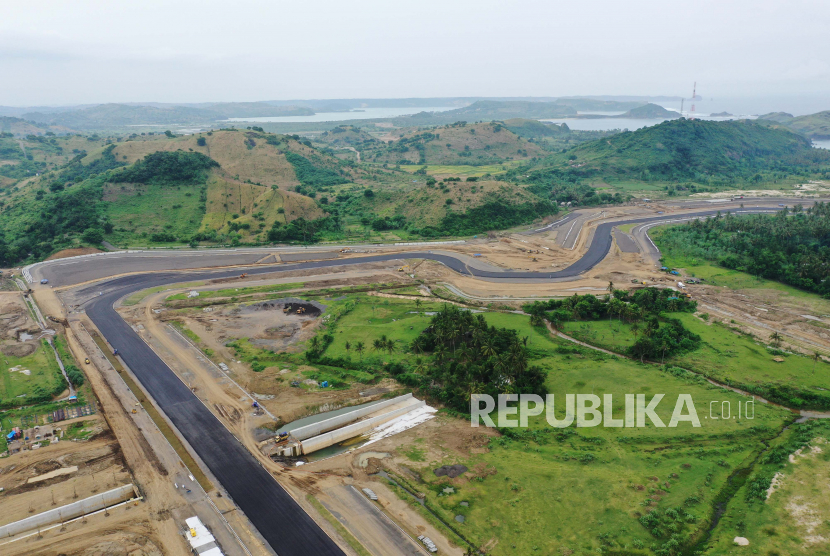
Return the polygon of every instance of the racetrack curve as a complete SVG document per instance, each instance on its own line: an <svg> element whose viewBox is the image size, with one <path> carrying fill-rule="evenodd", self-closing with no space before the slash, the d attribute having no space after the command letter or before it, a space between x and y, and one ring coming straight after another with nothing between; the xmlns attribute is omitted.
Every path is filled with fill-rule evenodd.
<svg viewBox="0 0 830 556"><path fill-rule="evenodd" d="M136 291L172 283L239 276L239 269L223 269L134 274L86 286L77 293L91 296L85 307L88 316L119 354L141 384L235 502L279 556L344 555L341 550L253 456L116 312L113 305L120 299ZM612 244L611 230L614 226L705 217L727 212L755 213L776 211L780 209L759 207L754 209L713 210L690 214L667 215L599 224L586 254L571 266L557 272L496 271L473 268L453 256L428 252L409 252L291 264L263 265L245 270L250 275L342 266L403 259L430 259L441 263L461 274L483 278L531 279L538 280L574 277L592 268L606 256Z"/></svg>

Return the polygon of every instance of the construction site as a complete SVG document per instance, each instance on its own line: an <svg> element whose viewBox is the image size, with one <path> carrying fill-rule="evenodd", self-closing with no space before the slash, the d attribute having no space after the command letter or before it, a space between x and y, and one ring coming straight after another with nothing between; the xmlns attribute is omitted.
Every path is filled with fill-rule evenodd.
<svg viewBox="0 0 830 556"><path fill-rule="evenodd" d="M343 554L376 555L436 553L462 555L473 546L462 523L479 484L500 473L485 457L498 433L439 411L441 403L419 396L383 368L413 360L406 343L427 327L430 316L447 303L475 313L513 315L528 301L607 291L609 281L628 290L650 287L673 290L675 298L696 299L701 310L749 334L768 335L771 329L786 332L792 351L828 343L826 320L829 309L813 301L765 289L734 291L662 266L645 224L614 227L608 252L589 270L571 278L547 280L543 273L559 271L579 262L598 240L595 236L604 223L672 213L677 220L698 209L643 203L628 207L575 211L532 232L504 233L480 240L432 245L427 257L422 244L409 247L359 246L300 254L254 251L237 255L268 263L223 266L221 256L199 256L174 280L119 294L108 276L148 276L173 260L162 254L138 264L126 254L104 265L102 256L75 259L83 264L63 267L60 259L30 270L32 290L2 293L3 353L23 358L41 352L55 359L44 338L55 339L68 365L82 366L87 382L77 401L71 382L60 383L57 366L52 371L61 404L38 417L16 416L2 427L8 451L0 463L0 502L9 510L0 521L0 543L3 554L272 554L281 550L245 512L205 460L205 446L184 433L162 398L164 390L152 390L131 359L130 344L90 318L91 303L113 296L117 316L170 371L175 380L286 493ZM453 517L425 503L436 477L445 496L466 492ZM404 336L392 349L375 342L384 330ZM311 360L306 353L327 348L332 360ZM538 273L539 279L509 278L516 271ZM481 279L476 272L505 273L503 277ZM346 360L357 363L337 368L332 362ZM299 259L310 267L292 269ZM48 276L49 286L35 283Z"/></svg>

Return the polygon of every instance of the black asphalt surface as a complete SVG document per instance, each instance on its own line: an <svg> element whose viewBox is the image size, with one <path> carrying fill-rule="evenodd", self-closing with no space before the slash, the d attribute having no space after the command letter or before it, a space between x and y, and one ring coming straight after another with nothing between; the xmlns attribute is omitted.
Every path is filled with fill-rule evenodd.
<svg viewBox="0 0 830 556"><path fill-rule="evenodd" d="M88 286L78 293L93 297L85 306L87 314L155 401L225 489L279 556L342 555L342 551L316 524L246 449L116 312L113 306L117 300L135 291L171 283L239 276L239 269L231 270L167 272L126 276ZM572 277L591 269L606 256L612 243L611 232L614 226L710 216L726 212L755 213L779 210L774 208L706 210L691 214L661 216L601 224L597 229L589 249L581 259L569 267L556 272L496 271L473 268L453 256L428 252L411 252L277 265L263 265L246 271L250 275L418 258L434 260L461 274L485 278L538 279Z"/></svg>

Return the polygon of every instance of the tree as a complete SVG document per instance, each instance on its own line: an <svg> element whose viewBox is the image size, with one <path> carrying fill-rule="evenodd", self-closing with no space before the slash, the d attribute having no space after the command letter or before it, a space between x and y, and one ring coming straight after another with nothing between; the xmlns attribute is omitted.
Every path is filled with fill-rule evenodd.
<svg viewBox="0 0 830 556"><path fill-rule="evenodd" d="M814 351L814 352L811 358L812 358L814 362L813 369L813 374L815 373L815 369L817 361L821 358L821 353L817 352L819 351Z"/></svg>
<svg viewBox="0 0 830 556"><path fill-rule="evenodd" d="M350 352L351 346L350 342L346 341L344 345L344 348L348 354L349 350Z"/></svg>
<svg viewBox="0 0 830 556"><path fill-rule="evenodd" d="M96 245L100 244L103 240L103 231L98 228L94 228L90 227L92 228L88 228L82 233L81 238L84 242L91 244Z"/></svg>
<svg viewBox="0 0 830 556"><path fill-rule="evenodd" d="M198 138L197 139L197 145L200 146L206 146L206 140L204 137L200 137Z"/></svg>
<svg viewBox="0 0 830 556"><path fill-rule="evenodd" d="M780 346L781 343L783 338L781 334L776 331L771 334L769 338L772 343L777 346Z"/></svg>
<svg viewBox="0 0 830 556"><path fill-rule="evenodd" d="M380 339L375 339L373 342L372 346L375 351L379 351L384 349L386 344L385 340L385 336L384 336Z"/></svg>
<svg viewBox="0 0 830 556"><path fill-rule="evenodd" d="M362 341L358 341L355 345L355 349L358 353L360 357L361 361L362 359L362 354L365 348L364 344Z"/></svg>

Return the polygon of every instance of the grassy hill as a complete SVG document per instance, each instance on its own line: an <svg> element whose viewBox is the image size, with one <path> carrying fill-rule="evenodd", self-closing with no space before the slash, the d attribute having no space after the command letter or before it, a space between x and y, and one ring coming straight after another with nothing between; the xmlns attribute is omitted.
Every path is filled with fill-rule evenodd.
<svg viewBox="0 0 830 556"><path fill-rule="evenodd" d="M565 174L578 177L598 176L662 181L677 180L689 180L727 184L732 180L760 182L788 175L824 171L830 166L830 154L812 148L809 140L788 130L743 120L720 122L680 119L630 132L625 132L581 145L551 158L554 162L553 166Z"/></svg>
<svg viewBox="0 0 830 556"><path fill-rule="evenodd" d="M512 118L504 121L504 125L510 131L521 137L528 139L536 139L548 137L565 137L571 135L571 131L567 124L556 125L543 123L537 120L520 118Z"/></svg>
<svg viewBox="0 0 830 556"><path fill-rule="evenodd" d="M785 123L789 128L803 134L812 139L821 140L830 139L830 110L814 114L796 117Z"/></svg>
<svg viewBox="0 0 830 556"><path fill-rule="evenodd" d="M542 148L521 138L499 122L472 124L459 123L433 128L426 131L406 129L385 138L390 143L373 143L363 154L364 160L368 162L391 164L417 164L474 165L497 164L509 160L523 160L541 156L546 152Z"/></svg>
<svg viewBox="0 0 830 556"><path fill-rule="evenodd" d="M649 119L663 118L672 119L680 118L681 116L676 112L668 110L661 106L649 103L635 108L634 108L617 117L622 118Z"/></svg>
<svg viewBox="0 0 830 556"><path fill-rule="evenodd" d="M42 158L51 150L54 162L40 162L40 172L0 189L0 264L40 259L58 250L86 245L98 245L104 240L120 247L174 244L250 244L358 237L387 239L471 234L523 224L555 211L552 206L516 184L448 179L439 183L434 179L340 160L312 147L311 143L296 136L274 135L251 129L218 131L186 136L135 134L126 140L85 137L41 137L21 142L29 147L23 150L18 139L5 135L0 140L0 147L10 160L8 167L34 163L26 159L29 150ZM496 132L492 126L482 126L479 132L514 136L506 129Z"/></svg>
<svg viewBox="0 0 830 556"><path fill-rule="evenodd" d="M360 150L366 145L374 144L378 142L373 136L357 126L351 125L341 125L322 133L317 140L333 147L361 147Z"/></svg>

